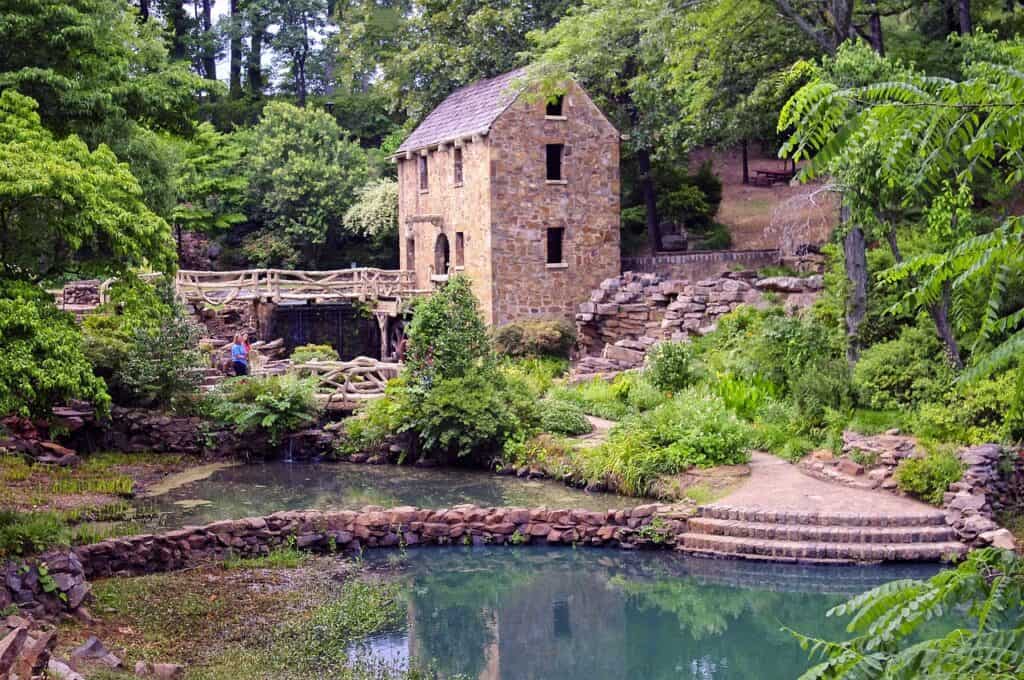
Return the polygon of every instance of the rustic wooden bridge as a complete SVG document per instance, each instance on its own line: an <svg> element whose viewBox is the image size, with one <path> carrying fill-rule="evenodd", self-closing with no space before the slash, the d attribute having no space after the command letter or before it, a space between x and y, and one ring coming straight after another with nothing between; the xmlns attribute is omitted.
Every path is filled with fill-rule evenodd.
<svg viewBox="0 0 1024 680"><path fill-rule="evenodd" d="M339 270L311 271L272 269L255 269L224 271L179 270L175 278L175 288L178 295L184 301L195 304L223 305L236 301L260 301L278 304L292 302L308 302L317 303L350 300L367 301L392 300L412 297L430 292L416 290L414 272L406 270L386 270L371 268L353 268Z"/></svg>
<svg viewBox="0 0 1024 680"><path fill-rule="evenodd" d="M348 361L313 361L297 364L287 360L267 363L255 369L254 375L278 375L286 373L295 373L302 377L312 378L315 382L318 400L327 408L351 408L371 399L383 396L388 381L398 376L403 364L396 362L380 361L370 357L360 356Z"/></svg>

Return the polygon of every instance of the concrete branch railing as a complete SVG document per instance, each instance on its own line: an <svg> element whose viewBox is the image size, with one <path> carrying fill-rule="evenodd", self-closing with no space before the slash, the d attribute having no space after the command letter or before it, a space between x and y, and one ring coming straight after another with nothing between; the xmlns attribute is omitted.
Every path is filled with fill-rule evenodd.
<svg viewBox="0 0 1024 680"><path fill-rule="evenodd" d="M254 269L227 271L179 270L175 279L175 287L178 295L187 302L220 305L239 300L265 300L277 303L285 301L336 300L394 298L416 295L414 272L407 270L386 270L371 268L354 268L338 270L314 271L271 269Z"/></svg>

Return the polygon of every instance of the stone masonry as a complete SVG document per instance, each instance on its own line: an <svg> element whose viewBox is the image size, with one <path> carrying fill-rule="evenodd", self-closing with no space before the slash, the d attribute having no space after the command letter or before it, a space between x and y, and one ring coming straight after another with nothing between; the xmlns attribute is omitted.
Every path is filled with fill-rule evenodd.
<svg viewBox="0 0 1024 680"><path fill-rule="evenodd" d="M667 279L658 274L626 272L619 277L604 280L591 294L589 301L580 305L576 316L580 354L586 357L601 357L603 361L585 360L583 368L589 366L602 371L620 370L641 365L648 349L658 342L666 340L682 341L692 335L703 335L714 329L718 318L744 304L764 306L772 295L789 309L810 305L823 286L822 276L757 278L755 271L744 271L692 282L685 279Z"/></svg>
<svg viewBox="0 0 1024 680"><path fill-rule="evenodd" d="M562 101L562 115L548 115L545 101L521 93L517 79L525 74L520 70L459 89L434 110L400 147L398 155L400 246L401 267L415 271L417 288L430 289L451 272L469 275L487 323L498 325L525 318L572 318L577 306L601 280L619 274L619 134L580 87L570 82ZM547 146L563 144L561 180L547 180ZM563 229L561 262L548 263L548 229ZM424 160L427 174L426 189L420 182ZM461 157L462 177L456 174L456 156Z"/></svg>

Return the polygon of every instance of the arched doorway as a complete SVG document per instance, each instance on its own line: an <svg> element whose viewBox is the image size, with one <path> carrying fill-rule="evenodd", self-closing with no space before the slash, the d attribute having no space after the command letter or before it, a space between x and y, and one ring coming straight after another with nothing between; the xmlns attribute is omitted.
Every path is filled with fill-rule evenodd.
<svg viewBox="0 0 1024 680"><path fill-rule="evenodd" d="M450 267L450 250L448 238L444 233L439 234L435 243L434 255L435 255L434 269L436 275L447 275Z"/></svg>

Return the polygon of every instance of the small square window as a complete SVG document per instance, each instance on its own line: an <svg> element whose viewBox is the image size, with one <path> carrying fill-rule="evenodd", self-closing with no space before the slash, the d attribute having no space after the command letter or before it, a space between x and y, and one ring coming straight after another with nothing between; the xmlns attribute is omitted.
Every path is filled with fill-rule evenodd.
<svg viewBox="0 0 1024 680"><path fill-rule="evenodd" d="M419 158L419 186L420 190L424 191L428 190L428 162L427 157L421 155Z"/></svg>
<svg viewBox="0 0 1024 680"><path fill-rule="evenodd" d="M563 116L563 107L564 95L558 95L552 100L549 99L546 105L546 116Z"/></svg>
<svg viewBox="0 0 1024 680"><path fill-rule="evenodd" d="M464 232L456 232L455 237L455 267L465 267L464 239Z"/></svg>
<svg viewBox="0 0 1024 680"><path fill-rule="evenodd" d="M454 170L454 183L460 186L463 182L463 156L461 148L454 148L453 154Z"/></svg>
<svg viewBox="0 0 1024 680"><path fill-rule="evenodd" d="M547 180L561 181L563 178L562 167L564 144L549 144L546 146Z"/></svg>
<svg viewBox="0 0 1024 680"><path fill-rule="evenodd" d="M561 227L547 229L547 264L560 264L564 263L563 254L563 245L565 229Z"/></svg>

